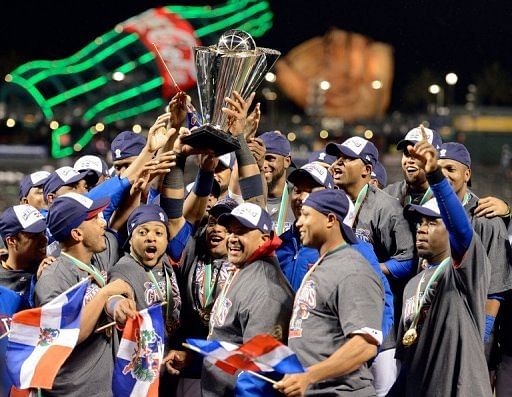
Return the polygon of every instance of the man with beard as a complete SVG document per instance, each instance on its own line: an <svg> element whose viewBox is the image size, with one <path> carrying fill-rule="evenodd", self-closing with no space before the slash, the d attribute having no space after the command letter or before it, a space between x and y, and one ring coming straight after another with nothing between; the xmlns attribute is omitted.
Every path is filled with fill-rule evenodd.
<svg viewBox="0 0 512 397"><path fill-rule="evenodd" d="M488 362L492 370L491 356L492 340L491 335L493 331L494 322L500 309L500 303L504 298L503 294L512 288L512 275L507 254L510 250L507 232L504 222L499 218L476 217L474 213L479 203L479 199L469 188L471 180L471 160L470 155L465 146L459 143L443 143L440 148L438 164L463 206L471 221L474 231L478 234L487 253L491 267L491 275L486 306L486 324L484 340L486 344L486 350Z"/></svg>
<svg viewBox="0 0 512 397"><path fill-rule="evenodd" d="M60 242L61 254L52 265L44 269L36 285L35 292L35 302L37 306L43 305L79 282L85 277L91 276L93 280L86 293L81 317L78 343L56 376L52 390L45 390L44 396L66 396L77 397L91 394L92 390L98 396L110 397L113 368L113 343L111 330L100 333L94 333L99 321L106 321L103 309L110 296L126 294L131 297L131 288L120 279L107 284L106 273L109 269L109 264L97 260L93 266L91 260L94 254L100 253L110 248L105 237L105 222L100 213L108 204L108 199L93 200L77 193L68 193L55 199L48 213L47 224L56 241Z"/></svg>
<svg viewBox="0 0 512 397"><path fill-rule="evenodd" d="M291 147L287 138L277 131L264 132L260 137L265 145L266 151L263 166L263 170L267 185L267 209L273 222L274 228L277 225L284 189L288 189L286 181L286 173L289 167L294 165L291 158ZM284 220L284 231L288 230L293 223L294 219L292 212L288 204L286 207L286 216Z"/></svg>
<svg viewBox="0 0 512 397"><path fill-rule="evenodd" d="M407 147L409 154L418 161L418 165L426 174L427 180L436 200L432 200L422 205L410 204L405 207L404 213L419 225L416 237L416 244L420 258L425 260L424 270L409 281L404 291L404 301L397 348L397 356L402 362L402 371L389 395L396 396L492 396L488 377L487 368L482 340L485 326L485 304L489 281L489 265L485 250L478 236L473 230L462 205L438 166L436 148L428 141L426 133L422 132L423 140Z"/></svg>
<svg viewBox="0 0 512 397"><path fill-rule="evenodd" d="M384 293L380 280L368 263L351 245L357 243L355 235L347 219L350 215L350 200L342 190L324 189L310 193L302 205L301 214L296 224L303 244L319 251L320 257L306 274L296 295L288 337L288 344L296 353L301 362L307 369L306 373L287 375L275 386L287 396L320 395L344 395L365 396L376 395L367 362L376 356L378 347L382 342L382 324Z"/></svg>
<svg viewBox="0 0 512 397"><path fill-rule="evenodd" d="M24 307L33 307L33 294L36 281L36 273L41 263L46 257L46 248L47 240L45 235L46 225L44 218L37 209L29 205L19 205L8 208L4 211L0 218L0 235L3 240L8 251L8 256L6 260L0 268L0 285L9 289L17 293L23 300Z"/></svg>
<svg viewBox="0 0 512 397"><path fill-rule="evenodd" d="M425 131L428 140L437 151L442 143L442 139L436 131L426 128L421 125L409 131L406 135L397 145L397 149L403 152L402 156L401 165L404 177L404 180L393 183L384 188L385 192L399 200L402 207L408 204L417 204L422 205L432 197L432 193L430 189L424 172L419 165L419 162L412 156L410 156L407 150L408 145L413 145L422 140L421 129Z"/></svg>
<svg viewBox="0 0 512 397"><path fill-rule="evenodd" d="M281 241L272 230L272 222L268 213L260 207L251 203L239 204L230 214L224 214L219 217L218 223L226 227L229 234L227 245L229 263L235 267L230 273L220 294L214 304L210 318L208 339L224 341L239 344L247 342L250 338L263 333L271 334L285 343L293 299L293 294L288 283L281 271L274 251ZM201 380L202 393L204 397L221 395L226 396L234 395L237 377L227 374L205 359Z"/></svg>

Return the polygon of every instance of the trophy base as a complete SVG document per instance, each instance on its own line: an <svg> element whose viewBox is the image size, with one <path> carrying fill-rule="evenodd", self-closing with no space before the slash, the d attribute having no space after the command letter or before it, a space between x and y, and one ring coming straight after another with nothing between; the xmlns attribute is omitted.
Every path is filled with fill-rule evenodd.
<svg viewBox="0 0 512 397"><path fill-rule="evenodd" d="M206 124L196 129L189 135L183 138L182 142L191 146L197 149L209 149L214 151L218 156L235 151L235 150L240 149L240 145L237 139L231 135L221 130L216 128L209 124Z"/></svg>

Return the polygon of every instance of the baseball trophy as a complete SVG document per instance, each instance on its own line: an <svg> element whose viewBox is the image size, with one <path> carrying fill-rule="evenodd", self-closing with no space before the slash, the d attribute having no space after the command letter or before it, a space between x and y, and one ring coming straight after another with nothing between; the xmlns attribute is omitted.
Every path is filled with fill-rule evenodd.
<svg viewBox="0 0 512 397"><path fill-rule="evenodd" d="M228 132L228 117L222 112L222 108L228 106L224 98L230 97L233 91L237 91L245 101L253 91L255 91L266 74L272 67L280 55L280 52L272 49L257 47L251 35L241 30L229 30L222 35L217 45L205 47L194 47L194 55L197 73L197 82L201 112L204 124L195 130L188 136L184 138L182 142L198 149L213 150L217 156L228 153L240 148L239 141Z"/></svg>

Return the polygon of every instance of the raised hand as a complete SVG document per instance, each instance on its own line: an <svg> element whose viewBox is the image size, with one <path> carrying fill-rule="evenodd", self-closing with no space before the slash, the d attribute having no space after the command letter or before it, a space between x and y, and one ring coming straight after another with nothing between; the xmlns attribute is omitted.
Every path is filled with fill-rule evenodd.
<svg viewBox="0 0 512 397"><path fill-rule="evenodd" d="M435 171L438 167L437 163L436 150L432 144L428 142L428 138L425 130L423 125L419 126L422 136L422 140L416 143L413 148L413 145L408 145L407 149L411 157L416 158L420 163L420 167L425 170L426 174Z"/></svg>
<svg viewBox="0 0 512 397"><path fill-rule="evenodd" d="M247 142L248 141L254 137L257 131L261 117L260 103L257 103L255 107L251 113L247 118L246 121L246 125L244 130L244 134L246 138Z"/></svg>
<svg viewBox="0 0 512 397"><path fill-rule="evenodd" d="M148 132L147 143L146 145L147 149L150 153L154 153L163 147L164 147L167 142L176 132L176 128L167 128L171 115L172 114L168 112L159 116L153 125Z"/></svg>
<svg viewBox="0 0 512 397"><path fill-rule="evenodd" d="M246 128L248 111L255 97L255 93L253 92L246 101L245 101L237 91L233 91L232 98L225 98L225 100L228 104L229 107L223 107L222 110L228 117L228 130L233 136L237 136L245 132Z"/></svg>
<svg viewBox="0 0 512 397"><path fill-rule="evenodd" d="M260 171L263 167L264 160L265 158L266 148L264 143L262 139L260 138L252 138L248 139L248 146L260 169Z"/></svg>
<svg viewBox="0 0 512 397"><path fill-rule="evenodd" d="M186 93L179 91L181 92L176 93L169 103L169 104L166 110L171 114L169 121L170 124L168 128L172 127L177 129L181 127L186 118L187 114L187 104L191 103L191 99Z"/></svg>

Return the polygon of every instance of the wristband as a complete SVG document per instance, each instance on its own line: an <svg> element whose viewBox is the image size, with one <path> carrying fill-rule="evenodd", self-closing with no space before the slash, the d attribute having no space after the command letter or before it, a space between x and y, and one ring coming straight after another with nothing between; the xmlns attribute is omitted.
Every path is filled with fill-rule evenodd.
<svg viewBox="0 0 512 397"><path fill-rule="evenodd" d="M113 317L115 312L115 307L120 300L125 298L124 296L120 295L113 295L108 298L106 303L105 304L105 312L111 317Z"/></svg>
<svg viewBox="0 0 512 397"><path fill-rule="evenodd" d="M238 137L238 141L240 144L241 148L235 151L238 167L241 168L247 165L257 164L255 159L247 144L246 140L243 134Z"/></svg>
<svg viewBox="0 0 512 397"><path fill-rule="evenodd" d="M212 190L213 183L214 177L214 172L200 169L198 173L195 180L192 191L194 192L196 196L201 197L205 197L209 196Z"/></svg>
<svg viewBox="0 0 512 397"><path fill-rule="evenodd" d="M264 194L263 190L262 179L261 174L257 174L255 175L240 179L239 182L240 189L243 199L246 200L250 199L254 197L262 196Z"/></svg>
<svg viewBox="0 0 512 397"><path fill-rule="evenodd" d="M488 343L494 327L495 317L490 315L486 315L485 329L484 332L484 343Z"/></svg>
<svg viewBox="0 0 512 397"><path fill-rule="evenodd" d="M183 214L183 207L184 199L169 198L161 196L160 199L160 207L164 210L167 215L169 219L175 219L180 218Z"/></svg>

